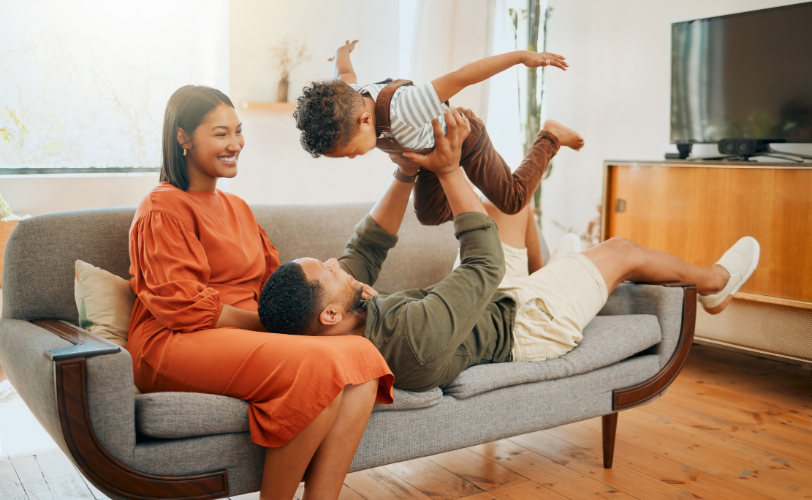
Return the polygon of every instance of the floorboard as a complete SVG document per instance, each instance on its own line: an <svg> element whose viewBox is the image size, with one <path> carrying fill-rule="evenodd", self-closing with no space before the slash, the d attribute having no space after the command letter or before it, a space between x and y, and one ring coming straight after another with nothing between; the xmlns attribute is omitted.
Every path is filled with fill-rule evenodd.
<svg viewBox="0 0 812 500"><path fill-rule="evenodd" d="M665 395L649 405L620 413L613 469L603 467L599 418L451 452L349 474L339 496L340 500L419 500L628 499L644 500L743 499L812 499L812 379L809 369L696 344L683 372ZM83 479L60 449L28 456L0 457L0 498L4 500L64 499L101 500L108 498ZM235 500L258 500L258 493L231 497ZM304 493L301 484L296 499Z"/></svg>

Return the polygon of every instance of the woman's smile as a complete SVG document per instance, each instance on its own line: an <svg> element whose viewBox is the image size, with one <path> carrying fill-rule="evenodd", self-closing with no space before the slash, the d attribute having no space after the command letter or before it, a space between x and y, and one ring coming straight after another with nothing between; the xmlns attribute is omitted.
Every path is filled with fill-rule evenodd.
<svg viewBox="0 0 812 500"><path fill-rule="evenodd" d="M238 153L230 156L218 156L217 159L222 162L224 163L228 166L236 166Z"/></svg>

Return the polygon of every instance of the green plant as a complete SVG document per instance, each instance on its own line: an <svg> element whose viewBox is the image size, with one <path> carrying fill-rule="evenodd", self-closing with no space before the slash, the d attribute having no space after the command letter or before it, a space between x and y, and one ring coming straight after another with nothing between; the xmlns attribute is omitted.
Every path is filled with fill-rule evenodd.
<svg viewBox="0 0 812 500"><path fill-rule="evenodd" d="M1 219L13 214L12 210L6 201L3 198L1 193L0 195L0 219Z"/></svg>
<svg viewBox="0 0 812 500"><path fill-rule="evenodd" d="M539 68L528 68L524 100L519 92L520 111L523 107L525 118L523 129L524 134L523 145L524 152L526 155L534 141L541 126L542 109L544 101L544 77L546 68L542 67L539 74ZM541 9L542 0L528 0L528 10L508 9L508 14L514 29L514 41L518 49L519 20L527 20L527 50L538 52L546 52L547 26L553 7L547 7L542 14ZM541 205L542 185L541 182L534 193L535 214L537 225L541 228ZM545 178L551 173L552 163L548 166Z"/></svg>

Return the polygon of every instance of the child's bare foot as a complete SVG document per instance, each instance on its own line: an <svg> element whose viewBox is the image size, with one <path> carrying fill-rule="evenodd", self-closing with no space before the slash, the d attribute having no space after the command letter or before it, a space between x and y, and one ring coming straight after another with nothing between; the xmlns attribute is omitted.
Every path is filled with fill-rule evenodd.
<svg viewBox="0 0 812 500"><path fill-rule="evenodd" d="M543 130L546 130L552 133L558 137L561 145L569 147L574 150L579 151L585 144L583 137L578 133L554 120L546 120L544 123Z"/></svg>

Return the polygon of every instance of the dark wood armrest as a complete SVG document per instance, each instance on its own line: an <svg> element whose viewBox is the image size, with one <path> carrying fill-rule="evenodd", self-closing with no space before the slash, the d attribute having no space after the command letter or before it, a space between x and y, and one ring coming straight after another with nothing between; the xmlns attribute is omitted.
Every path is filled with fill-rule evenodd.
<svg viewBox="0 0 812 500"><path fill-rule="evenodd" d="M116 353L120 351L120 347L85 330L75 326L67 324L57 320L33 320L32 323L72 343L72 346L45 351L44 355L47 359L55 361L79 358L83 358Z"/></svg>
<svg viewBox="0 0 812 500"><path fill-rule="evenodd" d="M94 430L91 422L87 388L87 358L121 351L120 347L78 327L55 320L36 320L32 323L70 342L72 346L49 350L44 353L45 357L54 361L57 408L62 435L73 461L91 483L105 493L132 500L209 500L229 496L228 476L226 469L183 476L164 476L145 473L134 469L117 460L103 447Z"/></svg>
<svg viewBox="0 0 812 500"><path fill-rule="evenodd" d="M662 394L678 375L687 359L693 342L696 319L697 298L695 283L646 283L670 287L682 287L684 291L682 321L679 340L674 353L662 369L650 379L635 386L613 391L613 411L623 410L638 406L655 398Z"/></svg>

